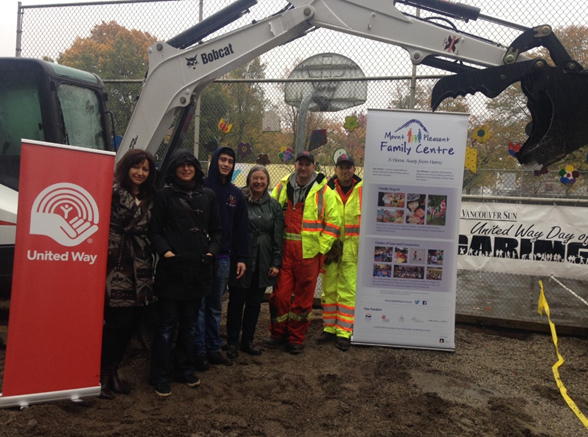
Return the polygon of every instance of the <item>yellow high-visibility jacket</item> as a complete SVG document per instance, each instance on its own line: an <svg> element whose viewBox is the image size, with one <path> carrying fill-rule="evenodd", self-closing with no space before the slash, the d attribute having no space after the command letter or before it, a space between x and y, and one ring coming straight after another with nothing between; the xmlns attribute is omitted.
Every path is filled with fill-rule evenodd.
<svg viewBox="0 0 588 437"><path fill-rule="evenodd" d="M285 234L285 239L302 240L303 259L313 258L320 253L324 254L329 251L332 245L339 237L341 221L341 217L338 210L335 195L327 185L327 179L323 174L319 173L306 198L304 205L303 220L301 234L297 235ZM271 193L272 197L279 201L286 215L289 213L288 202L288 189L289 175L281 180Z"/></svg>
<svg viewBox="0 0 588 437"><path fill-rule="evenodd" d="M340 230L340 239L343 243L343 252L341 260L347 262L351 262L356 263L358 259L359 237L361 218L362 192L363 180L354 174L355 185L345 205L336 189L335 179L331 179L327 184L334 194L337 202L337 207L339 214L342 218Z"/></svg>

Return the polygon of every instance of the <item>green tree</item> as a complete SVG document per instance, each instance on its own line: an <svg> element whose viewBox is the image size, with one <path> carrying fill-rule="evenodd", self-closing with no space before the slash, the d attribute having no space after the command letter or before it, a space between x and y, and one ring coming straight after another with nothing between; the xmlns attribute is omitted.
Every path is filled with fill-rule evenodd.
<svg viewBox="0 0 588 437"><path fill-rule="evenodd" d="M220 132L218 126L219 121L226 116L230 108L230 98L222 84L214 83L205 88L201 95L199 146L200 150L199 157L203 159L208 159L212 151L206 149L205 145L214 139L220 137ZM193 127L195 119L189 132L193 132Z"/></svg>
<svg viewBox="0 0 588 437"><path fill-rule="evenodd" d="M223 118L233 126L230 132L221 135L223 144L236 149L240 143L250 143L253 153L245 158L245 162L254 162L258 154L262 152L264 140L262 129L262 119L266 104L263 88L257 83L246 82L242 83L229 83L221 84L228 100L228 106ZM224 76L228 79L265 79L265 65L261 63L260 58L256 58L248 63L238 67Z"/></svg>

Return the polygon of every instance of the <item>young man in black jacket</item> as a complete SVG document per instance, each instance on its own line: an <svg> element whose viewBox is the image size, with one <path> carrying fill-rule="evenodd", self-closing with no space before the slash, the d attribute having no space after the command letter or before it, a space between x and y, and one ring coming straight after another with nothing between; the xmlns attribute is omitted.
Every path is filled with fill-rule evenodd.
<svg viewBox="0 0 588 437"><path fill-rule="evenodd" d="M232 365L232 361L221 353L222 340L220 334L220 327L222 311L222 298L226 291L230 273L231 256L237 261L236 268L236 279L242 277L246 270L246 262L249 256L249 224L246 200L243 192L232 183L236 159L234 150L228 147L219 147L213 154L207 176L204 181L205 186L211 189L215 192L222 224L222 242L217 258L217 270L215 275L212 293L203 299L200 310L194 348L196 364L196 369L200 371L208 370L210 364L217 364Z"/></svg>

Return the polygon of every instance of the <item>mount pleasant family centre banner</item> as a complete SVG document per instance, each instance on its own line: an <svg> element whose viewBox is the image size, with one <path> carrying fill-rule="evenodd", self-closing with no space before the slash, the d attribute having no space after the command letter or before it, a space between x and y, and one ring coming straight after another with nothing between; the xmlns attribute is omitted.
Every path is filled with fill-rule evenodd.
<svg viewBox="0 0 588 437"><path fill-rule="evenodd" d="M457 251L459 231L460 207L468 121L468 114L420 112L416 111L368 110L363 194L353 343L447 350L455 350L454 329L457 273Z"/></svg>
<svg viewBox="0 0 588 437"><path fill-rule="evenodd" d="M588 280L588 225L585 208L550 205L462 202L458 254L458 268L463 269L558 277L584 280Z"/></svg>
<svg viewBox="0 0 588 437"><path fill-rule="evenodd" d="M99 382L105 284L114 157L114 153L28 140L22 141L20 180L13 280L3 385L3 391L0 397L0 407L23 406L44 401L64 399L76 400L85 396L98 396L101 390Z"/></svg>

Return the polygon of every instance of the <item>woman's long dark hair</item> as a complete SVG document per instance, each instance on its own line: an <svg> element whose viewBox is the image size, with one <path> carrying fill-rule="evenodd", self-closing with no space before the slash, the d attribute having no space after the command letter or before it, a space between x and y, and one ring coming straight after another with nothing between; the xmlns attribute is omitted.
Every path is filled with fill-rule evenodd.
<svg viewBox="0 0 588 437"><path fill-rule="evenodd" d="M135 165L137 165L147 161L149 168L149 174L145 181L140 185L138 197L142 202L147 202L151 200L155 192L155 185L156 171L154 158L149 152L138 149L132 149L127 152L117 164L115 168L114 177L115 183L120 187L130 192L131 192L132 186L129 176L129 170Z"/></svg>

